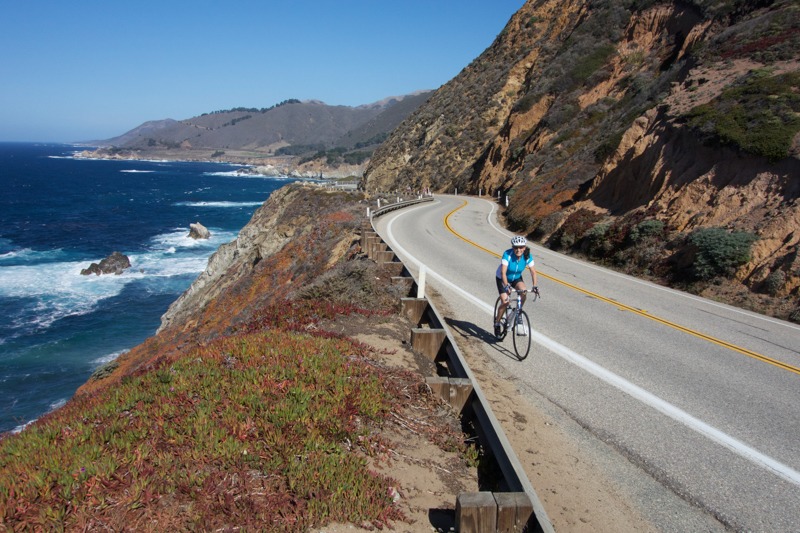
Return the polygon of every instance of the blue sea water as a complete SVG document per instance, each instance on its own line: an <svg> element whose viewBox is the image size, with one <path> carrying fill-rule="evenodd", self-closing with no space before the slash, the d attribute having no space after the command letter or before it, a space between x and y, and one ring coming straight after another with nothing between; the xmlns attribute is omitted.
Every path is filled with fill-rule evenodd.
<svg viewBox="0 0 800 533"><path fill-rule="evenodd" d="M64 404L97 368L154 334L166 309L205 268L209 256L222 244L231 241L270 194L291 179L244 175L240 166L218 163L147 161L90 160L72 157L80 149L67 145L0 143L0 432L17 429L45 413ZM116 251L128 255L133 266L120 275L82 276L80 270ZM211 231L208 241L189 239L189 223L200 222Z"/></svg>

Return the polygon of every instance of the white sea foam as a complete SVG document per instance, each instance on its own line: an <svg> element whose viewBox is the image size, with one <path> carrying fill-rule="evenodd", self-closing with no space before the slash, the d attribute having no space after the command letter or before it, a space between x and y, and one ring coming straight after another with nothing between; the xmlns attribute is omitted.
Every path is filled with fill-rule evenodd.
<svg viewBox="0 0 800 533"><path fill-rule="evenodd" d="M59 399L49 405L49 411L51 412L65 405L67 401L67 399Z"/></svg>
<svg viewBox="0 0 800 533"><path fill-rule="evenodd" d="M0 254L0 265L19 263L27 264L37 262L52 262L64 256L62 249L56 249L44 251L39 251L28 248L22 248Z"/></svg>
<svg viewBox="0 0 800 533"><path fill-rule="evenodd" d="M127 169L125 170L120 170L120 172L125 173L153 173L156 171L150 170L143 170L131 169Z"/></svg>
<svg viewBox="0 0 800 533"><path fill-rule="evenodd" d="M120 294L127 284L137 281L152 279L155 283L146 285L144 290L158 293L164 291L170 292L176 290L176 283L183 284L186 275L198 275L206 268L209 256L221 245L235 238L236 234L211 228L212 235L210 239L198 240L190 238L186 229L177 229L173 231L153 237L148 251L128 254L132 266L120 275L80 275L80 271L93 261L76 261L0 266L0 297L21 299L21 313L7 318L20 333L45 330L56 321L68 316L83 315L92 312L103 299L111 298ZM170 282L168 278L176 278L176 282ZM98 263L101 258L92 260Z"/></svg>
<svg viewBox="0 0 800 533"><path fill-rule="evenodd" d="M80 270L88 266L88 262L59 262L34 265L23 265L5 266L0 269L0 297L17 298L30 300L30 304L25 306L26 311L14 318L15 325L31 327L36 330L48 327L55 321L66 316L86 314L91 311L99 300L113 296L119 293L124 285L123 276L80 276Z"/></svg>
<svg viewBox="0 0 800 533"><path fill-rule="evenodd" d="M238 177L249 178L272 179L279 181L283 181L297 179L282 175L269 175L246 172L238 170L232 171L206 172L203 175L223 177Z"/></svg>
<svg viewBox="0 0 800 533"><path fill-rule="evenodd" d="M27 426L35 422L38 419L34 419L21 425L19 425L12 429L11 432L13 434L17 434L24 430Z"/></svg>
<svg viewBox="0 0 800 533"><path fill-rule="evenodd" d="M91 364L98 367L111 362L117 359L122 354L127 352L127 350L124 350L111 353L95 359L91 361Z"/></svg>
<svg viewBox="0 0 800 533"><path fill-rule="evenodd" d="M56 410L62 407L67 403L68 399L62 398L51 403L48 407L48 413ZM19 433L24 430L24 429L38 420L38 418L35 418L23 424L17 426L10 431L13 435Z"/></svg>
<svg viewBox="0 0 800 533"><path fill-rule="evenodd" d="M157 235L151 238L151 250L158 252L165 252L171 249L173 253L182 249L201 249L205 248L214 250L222 244L234 239L237 234L230 231L223 231L218 228L208 228L211 235L209 239L196 239L189 237L189 231L185 228L176 228L169 232Z"/></svg>
<svg viewBox="0 0 800 533"><path fill-rule="evenodd" d="M264 203L255 201L247 202L217 201L194 201L192 202L180 202L173 204L177 206L200 207L221 207L225 208L238 207L249 207L260 206Z"/></svg>

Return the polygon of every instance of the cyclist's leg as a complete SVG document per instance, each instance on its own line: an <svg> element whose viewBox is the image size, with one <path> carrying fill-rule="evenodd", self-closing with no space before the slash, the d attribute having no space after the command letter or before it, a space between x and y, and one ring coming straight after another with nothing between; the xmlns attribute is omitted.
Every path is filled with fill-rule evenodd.
<svg viewBox="0 0 800 533"><path fill-rule="evenodd" d="M517 290L525 290L526 286L522 278L520 278L514 283L513 287ZM522 304L524 304L526 300L526 293L521 294L521 300Z"/></svg>
<svg viewBox="0 0 800 533"><path fill-rule="evenodd" d="M498 307L498 314L493 318L496 325L505 314L506 307L508 306L508 295L504 289L503 291L502 280L496 277L495 279L499 294L501 299L501 303Z"/></svg>

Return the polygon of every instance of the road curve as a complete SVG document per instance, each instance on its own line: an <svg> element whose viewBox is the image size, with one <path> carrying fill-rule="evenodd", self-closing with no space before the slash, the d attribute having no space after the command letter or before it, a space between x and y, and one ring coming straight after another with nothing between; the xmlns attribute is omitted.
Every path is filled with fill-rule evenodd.
<svg viewBox="0 0 800 533"><path fill-rule="evenodd" d="M682 293L570 258L538 246L533 248L543 298L526 306L534 326L532 354L522 363L512 357L510 340L497 344L491 334L491 313L496 294L492 276L511 234L496 223L496 203L473 197L437 196L434 202L390 213L376 220L376 229L415 275L424 267L427 281L447 303L454 316L445 317L464 335L485 340L485 352L520 382L520 389L557 405L590 434L616 449L621 460L634 463L639 471L723 528L758 531L800 531L800 327L795 325ZM691 517L670 515L670 506L658 499L648 511L664 530L683 531L698 528Z"/></svg>

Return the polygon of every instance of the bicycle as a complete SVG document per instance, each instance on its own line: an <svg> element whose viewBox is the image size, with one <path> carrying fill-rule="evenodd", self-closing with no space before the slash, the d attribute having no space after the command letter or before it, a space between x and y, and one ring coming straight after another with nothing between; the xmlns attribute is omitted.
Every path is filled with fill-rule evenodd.
<svg viewBox="0 0 800 533"><path fill-rule="evenodd" d="M516 294L516 298L509 298L509 302L505 311L505 316L501 318L501 334L497 337L499 341L503 341L507 334L510 326L513 326L514 333L512 336L514 349L519 360L523 360L528 356L531 344L531 330L529 317L523 309L522 294L529 293L533 294L534 301L540 296L538 290L534 289L530 290L522 290L512 289ZM497 314L498 310L503 300L498 296L494 308L493 321Z"/></svg>

